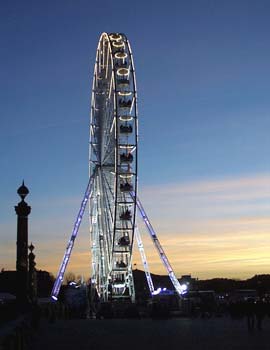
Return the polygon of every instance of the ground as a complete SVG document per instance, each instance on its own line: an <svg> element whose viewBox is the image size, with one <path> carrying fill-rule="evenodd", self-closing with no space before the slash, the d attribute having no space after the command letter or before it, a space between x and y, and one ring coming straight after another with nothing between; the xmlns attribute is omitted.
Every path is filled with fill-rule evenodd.
<svg viewBox="0 0 270 350"><path fill-rule="evenodd" d="M245 320L232 320L229 318L224 317L222 318L201 319L179 318L164 320L156 320L148 319L138 320L126 319L104 320L79 320L57 321L52 325L44 321L36 335L33 344L32 350L67 350L71 349L86 350L115 350L121 348L127 350L139 349L156 350L163 349L168 350L173 348L185 350L254 350L270 350L270 321L267 317L263 324L263 330L260 331L256 329L252 332L248 332Z"/></svg>

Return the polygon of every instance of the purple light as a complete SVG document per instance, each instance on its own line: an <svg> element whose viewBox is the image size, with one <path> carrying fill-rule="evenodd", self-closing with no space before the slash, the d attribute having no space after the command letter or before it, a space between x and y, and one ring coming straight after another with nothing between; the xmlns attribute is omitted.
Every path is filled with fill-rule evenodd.
<svg viewBox="0 0 270 350"><path fill-rule="evenodd" d="M153 294L151 295L156 295L160 294L161 290L161 288L159 288L151 293Z"/></svg>
<svg viewBox="0 0 270 350"><path fill-rule="evenodd" d="M92 187L95 171L94 171L93 175L90 177L84 196L83 200L81 204L80 209L75 222L72 232L71 237L68 243L59 271L52 290L51 297L55 300L57 300L57 296L58 296L63 279L64 274L70 257L75 240L78 232L83 215L85 210L88 199L90 196L92 192Z"/></svg>
<svg viewBox="0 0 270 350"><path fill-rule="evenodd" d="M143 219L145 223L149 233L157 250L164 265L167 270L167 271L172 283L180 297L184 293L186 289L183 290L173 271L173 270L163 249L149 220L140 201L138 197L135 197L135 193L133 191L129 193L135 202L136 199L136 204Z"/></svg>

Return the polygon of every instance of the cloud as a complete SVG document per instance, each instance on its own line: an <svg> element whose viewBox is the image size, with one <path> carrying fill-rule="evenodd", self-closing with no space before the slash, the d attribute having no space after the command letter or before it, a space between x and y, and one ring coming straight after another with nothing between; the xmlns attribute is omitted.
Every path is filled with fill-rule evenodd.
<svg viewBox="0 0 270 350"><path fill-rule="evenodd" d="M157 225L165 229L166 224L169 230L172 224L176 219L182 224L188 222L187 228L193 226L197 220L204 221L215 218L228 218L244 216L268 216L270 208L270 175L259 175L252 177L246 177L234 179L227 179L209 181L202 181L154 186L143 187L139 194L147 211L155 221L158 217Z"/></svg>
<svg viewBox="0 0 270 350"><path fill-rule="evenodd" d="M270 261L270 216L270 175L266 174L226 179L188 182L154 186L141 187L140 196L150 220L177 275L190 273L201 278L221 276L244 278L256 273L268 273ZM51 205L50 212L44 214L42 218L31 216L29 231L31 239L36 247L36 253L37 267L51 271L56 275L70 236L81 198L55 198ZM87 215L85 214L67 270L89 277L91 268L90 243ZM6 232L5 238L2 242L0 250L2 261L6 262L4 268L15 267L15 221L9 224L6 222L0 226L1 232ZM166 273L147 231L139 219L139 225L146 253L151 271L155 273ZM135 241L133 261L139 268L143 268L138 250ZM50 216L53 211L57 211L57 215ZM39 203L41 208L45 203ZM9 237L13 237L12 243Z"/></svg>
<svg viewBox="0 0 270 350"><path fill-rule="evenodd" d="M270 246L270 219L268 215L270 208L270 175L263 174L249 177L230 179L213 180L145 187L141 191L141 195L145 208L163 246L177 274L190 272L201 277L213 276L224 273L231 276L240 276L245 277L253 272L258 273L267 271L270 261L270 253L268 259L268 254ZM151 242L145 243L145 249L151 252L149 256L150 265L154 264L156 271L161 269L157 267L159 258L151 250ZM145 231L142 224L139 225Z"/></svg>
<svg viewBox="0 0 270 350"><path fill-rule="evenodd" d="M223 235L211 235L199 233L195 235L177 235L174 233L168 233L166 235L159 235L161 243L177 275L190 273L201 278L219 276L223 275L233 277L247 277L254 273L267 273L270 262L270 243L268 231L261 231L254 229L249 232L234 231ZM163 269L160 263L160 259L153 249L153 243L143 235L145 250L148 258L149 266L154 267L157 272L162 272ZM140 261L139 256L135 254L136 258L136 262Z"/></svg>

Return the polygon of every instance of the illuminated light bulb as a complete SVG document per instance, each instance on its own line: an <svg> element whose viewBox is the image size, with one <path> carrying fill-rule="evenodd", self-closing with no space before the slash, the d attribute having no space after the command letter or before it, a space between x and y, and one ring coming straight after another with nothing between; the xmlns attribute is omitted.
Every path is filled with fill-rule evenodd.
<svg viewBox="0 0 270 350"><path fill-rule="evenodd" d="M129 74L129 69L125 68L120 68L117 70L117 74L121 76L128 76Z"/></svg>
<svg viewBox="0 0 270 350"><path fill-rule="evenodd" d="M119 52L115 53L115 58L120 59L125 59L127 57L127 53L123 52Z"/></svg>
<svg viewBox="0 0 270 350"><path fill-rule="evenodd" d="M119 90L118 95L123 96L129 96L133 93L132 92L128 91L121 91L123 92L120 91Z"/></svg>
<svg viewBox="0 0 270 350"><path fill-rule="evenodd" d="M131 121L133 118L133 116L127 115L122 115L124 116L120 116L119 119L122 121Z"/></svg>
<svg viewBox="0 0 270 350"><path fill-rule="evenodd" d="M121 145L120 148L123 149L131 149L135 146L131 145Z"/></svg>
<svg viewBox="0 0 270 350"><path fill-rule="evenodd" d="M125 43L121 41L117 42L119 41L115 41L112 43L113 47L120 48L120 47L124 47L125 44L123 44Z"/></svg>
<svg viewBox="0 0 270 350"><path fill-rule="evenodd" d="M118 41L122 39L122 35L118 34L112 34L108 37L112 40Z"/></svg>
<svg viewBox="0 0 270 350"><path fill-rule="evenodd" d="M120 178L132 178L133 174L122 174L121 173Z"/></svg>

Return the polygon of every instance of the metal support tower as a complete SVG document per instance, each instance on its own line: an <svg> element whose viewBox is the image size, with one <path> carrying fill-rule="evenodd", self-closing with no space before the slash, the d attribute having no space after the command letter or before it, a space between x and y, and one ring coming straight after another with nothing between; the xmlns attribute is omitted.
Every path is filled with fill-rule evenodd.
<svg viewBox="0 0 270 350"><path fill-rule="evenodd" d="M81 222L89 197L91 196L93 180L93 176L91 176L88 183L78 214L76 219L72 233L67 246L66 249L59 271L52 290L51 297L55 300L57 300L61 285L63 281L64 274L69 260L71 255L72 250Z"/></svg>
<svg viewBox="0 0 270 350"><path fill-rule="evenodd" d="M177 279L174 272L164 251L151 224L143 207L137 195L136 204L138 209L147 228L151 238L155 246L164 265L168 273L169 277L179 296L181 297L182 295L186 290L186 286L184 285L182 286ZM131 195L134 199L134 195L133 192L130 192Z"/></svg>
<svg viewBox="0 0 270 350"><path fill-rule="evenodd" d="M135 236L137 240L138 247L141 257L148 285L151 295L155 291L149 268L144 250L143 244L140 233L138 227L135 227Z"/></svg>

